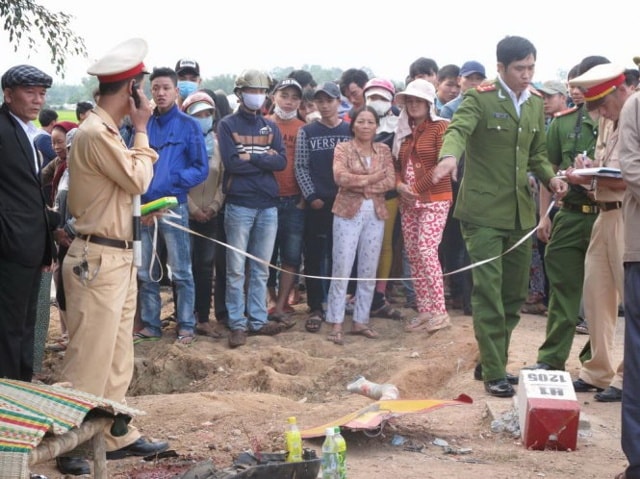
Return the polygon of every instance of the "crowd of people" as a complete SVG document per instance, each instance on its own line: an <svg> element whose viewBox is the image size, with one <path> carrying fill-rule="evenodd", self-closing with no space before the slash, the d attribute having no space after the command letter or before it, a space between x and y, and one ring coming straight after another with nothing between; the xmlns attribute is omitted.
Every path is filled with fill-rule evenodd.
<svg viewBox="0 0 640 479"><path fill-rule="evenodd" d="M620 478L640 477L638 368L640 337L636 219L639 205L640 124L637 70L619 67L600 55L584 58L570 71L566 82L554 80L533 84L537 52L530 40L510 35L497 44L497 77L488 80L484 66L475 60L442 66L423 56L410 65L405 87L399 92L393 82L351 67L338 79L317 84L309 72L294 69L287 78L273 79L267 72L249 68L236 75L232 106L225 92L203 89L199 63L181 58L174 67L145 68L146 41L134 38L117 46L88 69L100 82L93 102L78 102L77 122L57 121L57 112L43 108L52 77L30 65L17 65L3 74L0 121L0 377L31 382L34 370L34 331L43 271L53 270L66 348L61 378L80 390L123 402L132 377L134 345L163 337L160 286L166 280L174 292L176 344L189 347L199 335L226 337L230 348L245 346L248 335L277 335L294 326L292 305L304 285L307 303L306 332L318 333L326 322L327 340L343 346L345 315L353 315L349 332L370 340L379 337L371 321L374 317L402 320L405 332L430 334L450 326L452 308L472 316L479 357L474 373L490 396L513 397L518 376L507 371L511 336L523 311L548 314L546 336L530 369L563 370L581 317L590 338L580 356L582 368L573 385L577 392L596 391L596 401L623 402L622 443L630 464ZM109 459L162 452L169 444L148 441L131 424L122 436L105 431ZM625 361L613 365L613 336L621 303L626 317ZM390 303L391 271L400 271L410 318ZM86 474L90 467L84 456L57 457L58 468L66 474ZM592 169L606 167L622 174L600 177ZM139 205L161 205L140 217ZM148 74L152 99L147 99L142 88Z"/></svg>

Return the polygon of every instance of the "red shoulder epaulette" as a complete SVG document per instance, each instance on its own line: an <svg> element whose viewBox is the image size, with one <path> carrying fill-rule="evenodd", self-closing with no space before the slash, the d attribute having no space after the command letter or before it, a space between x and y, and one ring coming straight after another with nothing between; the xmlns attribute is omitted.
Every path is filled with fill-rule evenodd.
<svg viewBox="0 0 640 479"><path fill-rule="evenodd" d="M530 93L539 97L542 98L543 96L536 88L531 85L529 85L528 89Z"/></svg>
<svg viewBox="0 0 640 479"><path fill-rule="evenodd" d="M477 91L481 93L493 91L495 91L497 88L496 84L492 82L493 83L481 84L476 87Z"/></svg>
<svg viewBox="0 0 640 479"><path fill-rule="evenodd" d="M554 114L554 118L564 116L568 114L572 113L578 110L578 108L577 106L573 106L561 111Z"/></svg>

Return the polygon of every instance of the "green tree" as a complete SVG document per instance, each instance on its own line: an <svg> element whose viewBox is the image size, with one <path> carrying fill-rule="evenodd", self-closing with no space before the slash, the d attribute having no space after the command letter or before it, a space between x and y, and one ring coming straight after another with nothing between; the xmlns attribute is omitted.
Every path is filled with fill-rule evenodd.
<svg viewBox="0 0 640 479"><path fill-rule="evenodd" d="M64 76L64 68L66 57L70 55L79 56L86 56L86 48L83 39L73 33L69 26L72 16L61 12L55 13L31 0L0 0L0 18L4 20L4 30L9 36L9 42L17 53L20 46L30 50L37 50L43 40L49 48L52 62L58 75Z"/></svg>

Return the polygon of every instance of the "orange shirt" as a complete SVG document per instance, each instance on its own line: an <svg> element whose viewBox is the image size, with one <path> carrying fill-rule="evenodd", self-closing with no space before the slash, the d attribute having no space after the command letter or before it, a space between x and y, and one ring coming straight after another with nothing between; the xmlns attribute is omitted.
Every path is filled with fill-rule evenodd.
<svg viewBox="0 0 640 479"><path fill-rule="evenodd" d="M298 129L306 124L297 117L290 120L283 120L275 114L267 117L276 123L281 133L286 150L286 154L287 164L284 170L280 171L273 171L274 175L279 186L279 196L292 196L301 194L294 172L295 145Z"/></svg>
<svg viewBox="0 0 640 479"><path fill-rule="evenodd" d="M435 185L432 182L433 171L436 167L439 153L442 143L444 133L448 126L448 121L432 121L428 119L413 129L412 134L406 137L400 147L398 157L400 164L402 181L408 184L419 196L418 201L423 202L444 201L452 199L451 177L445 178ZM414 173L413 178L407 178L407 168L409 161L411 161Z"/></svg>

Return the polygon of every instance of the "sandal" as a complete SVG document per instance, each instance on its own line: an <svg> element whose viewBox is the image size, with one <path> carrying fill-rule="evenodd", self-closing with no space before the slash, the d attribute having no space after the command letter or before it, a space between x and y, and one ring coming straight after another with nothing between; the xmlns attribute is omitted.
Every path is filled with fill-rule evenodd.
<svg viewBox="0 0 640 479"><path fill-rule="evenodd" d="M282 323L274 321L267 321L260 329L254 330L250 329L248 332L249 335L260 335L273 336L278 334L283 331L286 327Z"/></svg>
<svg viewBox="0 0 640 479"><path fill-rule="evenodd" d="M274 321L282 325L285 329L289 329L296 325L296 320L292 318L287 314L271 313L268 317L268 321Z"/></svg>
<svg viewBox="0 0 640 479"><path fill-rule="evenodd" d="M286 304L283 309L283 312L286 313L295 313L295 309L291 306L288 304ZM269 315L276 314L276 308L275 306L268 309L268 313Z"/></svg>
<svg viewBox="0 0 640 479"><path fill-rule="evenodd" d="M357 329L353 329L348 333L351 335L360 335L365 337L369 339L377 339L379 336L379 334L368 326L365 327Z"/></svg>
<svg viewBox="0 0 640 479"><path fill-rule="evenodd" d="M525 303L521 308L521 313L527 314L542 315L546 315L547 311L547 307L543 303Z"/></svg>
<svg viewBox="0 0 640 479"><path fill-rule="evenodd" d="M327 340L332 342L335 344L339 345L343 345L344 343L343 336L343 332L341 331L333 331L327 335Z"/></svg>
<svg viewBox="0 0 640 479"><path fill-rule="evenodd" d="M432 315L428 313L421 313L406 323L405 328L404 328L406 332L412 332L426 330L429 328L429 322L432 317Z"/></svg>
<svg viewBox="0 0 640 479"><path fill-rule="evenodd" d="M160 338L160 336L153 335L151 334L147 334L146 330L144 329L142 330L137 332L133 334L133 344L135 345L143 342L158 341Z"/></svg>
<svg viewBox="0 0 640 479"><path fill-rule="evenodd" d="M52 342L46 344L45 349L49 351L57 352L66 351L69 341L68 337L63 336L58 338L57 338Z"/></svg>
<svg viewBox="0 0 640 479"><path fill-rule="evenodd" d="M197 339L194 333L189 331L180 331L174 344L179 344L189 346L194 343Z"/></svg>
<svg viewBox="0 0 640 479"><path fill-rule="evenodd" d="M375 310L371 310L371 316L396 320L404 320L404 314L399 310L393 307L386 301L382 307Z"/></svg>
<svg viewBox="0 0 640 479"><path fill-rule="evenodd" d="M318 332L321 328L323 320L322 315L318 312L312 312L305 322L305 329L309 332L313 333Z"/></svg>

